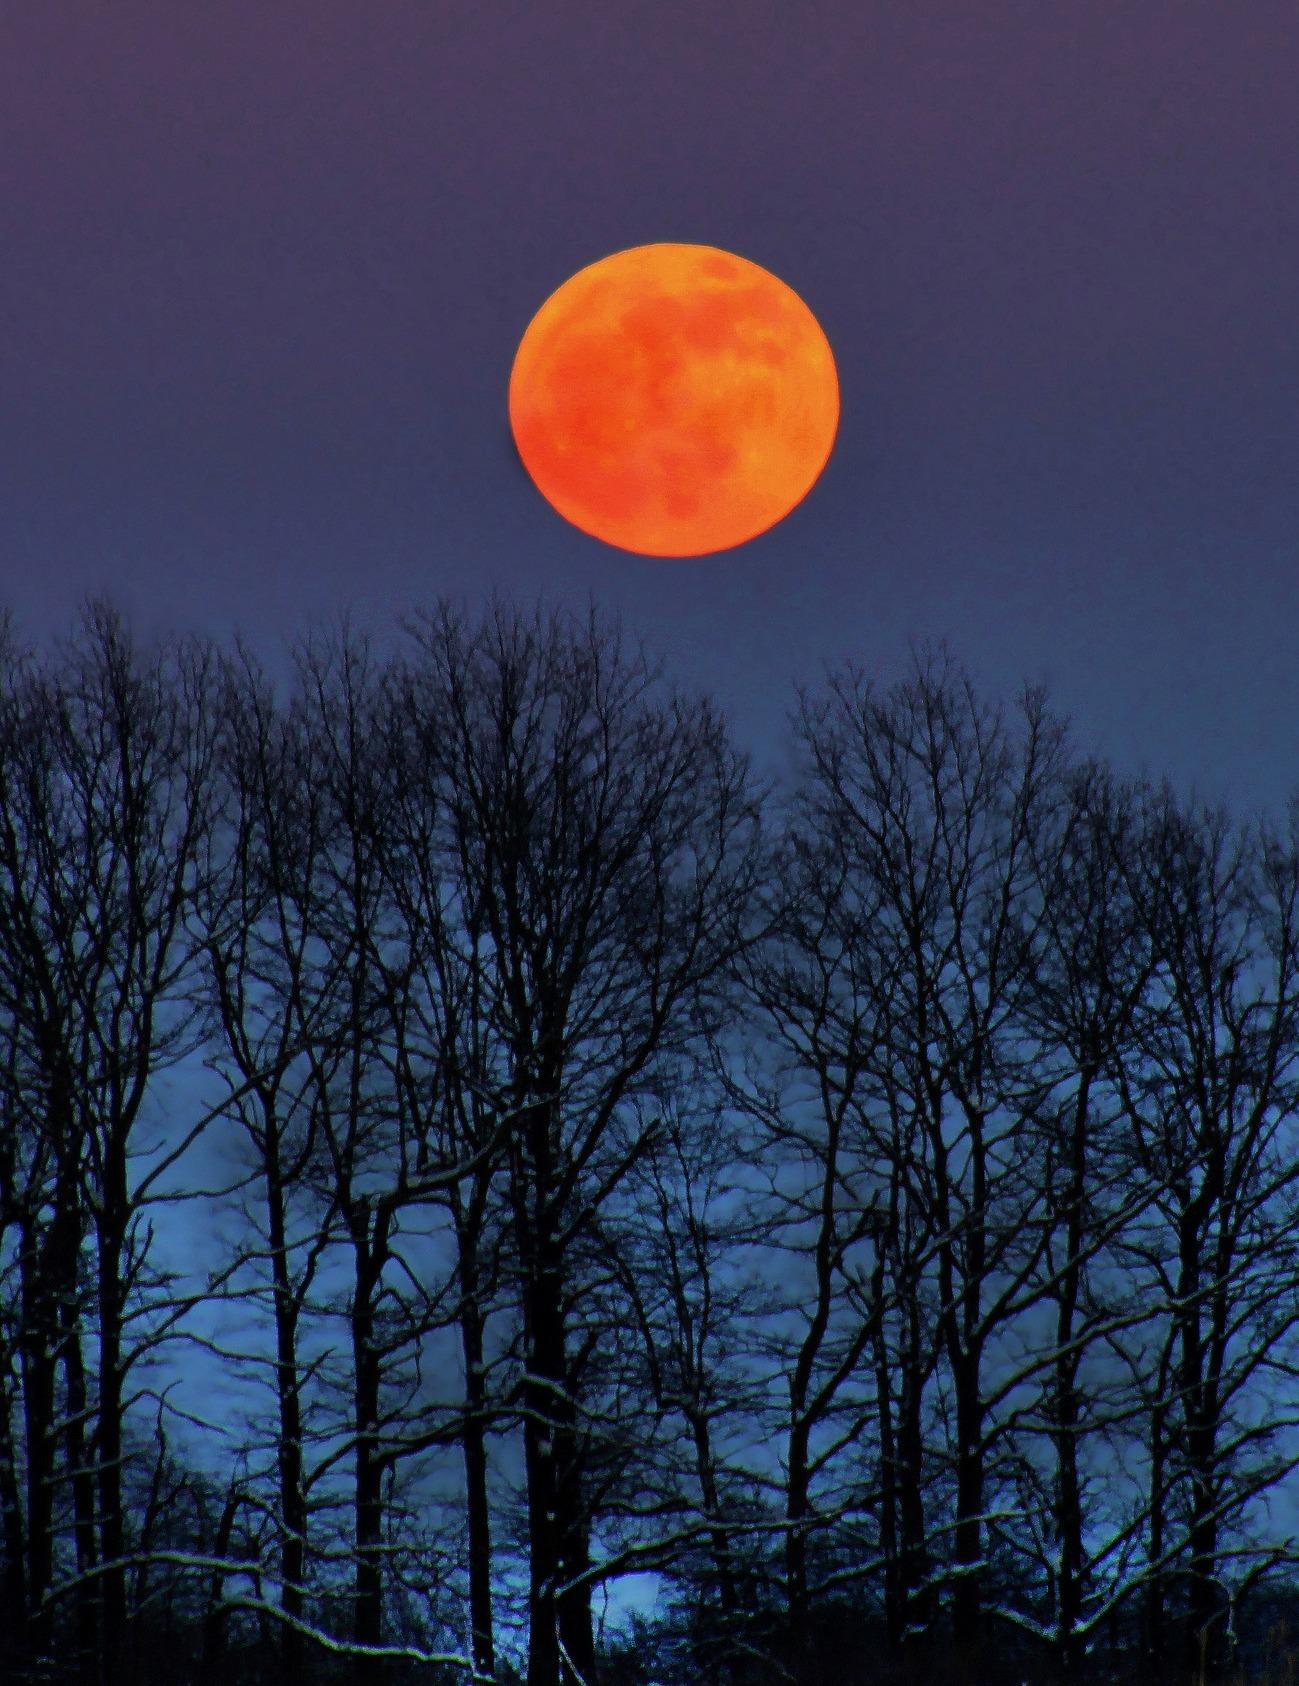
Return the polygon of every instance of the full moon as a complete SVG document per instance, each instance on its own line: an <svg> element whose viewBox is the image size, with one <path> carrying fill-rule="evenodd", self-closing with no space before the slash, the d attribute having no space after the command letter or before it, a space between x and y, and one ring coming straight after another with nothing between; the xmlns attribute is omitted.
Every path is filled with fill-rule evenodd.
<svg viewBox="0 0 1299 1686"><path fill-rule="evenodd" d="M577 272L546 299L526 329L516 355L509 384L509 415L519 454L539 490L561 515L582 530L622 549L657 556L692 556L734 547L769 529L802 500L820 475L832 448L839 417L839 387L832 350L812 311L786 283L747 258L708 245L655 243L619 251Z"/></svg>

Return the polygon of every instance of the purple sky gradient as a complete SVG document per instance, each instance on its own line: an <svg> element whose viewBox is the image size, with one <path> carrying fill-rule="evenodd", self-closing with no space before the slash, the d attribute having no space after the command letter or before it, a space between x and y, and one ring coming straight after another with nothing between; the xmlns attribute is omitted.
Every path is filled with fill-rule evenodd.
<svg viewBox="0 0 1299 1686"><path fill-rule="evenodd" d="M581 605L592 591L689 681L709 686L759 746L774 742L793 678L850 655L887 681L903 669L910 641L946 637L992 691L1044 676L1086 743L1245 804L1278 803L1299 781L1299 13L1292 0L1128 0L784 0L316 0L292 7L275 0L57 0L9 9L0 32L0 592L33 635L63 625L86 592L110 590L145 627L241 629L266 642L345 605L376 626L444 590L476 601L489 587ZM784 523L741 549L686 562L628 556L562 523L529 483L509 440L505 387L516 342L540 301L573 271L614 249L656 239L717 243L775 270L816 310L838 357L844 405L839 441L821 484Z"/></svg>

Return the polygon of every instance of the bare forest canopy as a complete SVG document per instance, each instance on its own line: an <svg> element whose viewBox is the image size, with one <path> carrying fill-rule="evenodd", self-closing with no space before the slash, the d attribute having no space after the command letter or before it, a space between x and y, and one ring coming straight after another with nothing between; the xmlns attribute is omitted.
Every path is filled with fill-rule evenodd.
<svg viewBox="0 0 1299 1686"><path fill-rule="evenodd" d="M69 638L40 651L0 629L0 1667L13 1683L701 1686L925 1681L1282 1680L1299 1558L1299 841L1294 830L1238 822L1085 758L1038 691L996 708L940 653L887 693L843 668L794 703L789 779L764 789L709 701L673 690L610 620L495 605L476 618L445 604L412 618L386 651L345 630L303 641L282 676L210 641L140 644L112 608L91 604Z"/></svg>

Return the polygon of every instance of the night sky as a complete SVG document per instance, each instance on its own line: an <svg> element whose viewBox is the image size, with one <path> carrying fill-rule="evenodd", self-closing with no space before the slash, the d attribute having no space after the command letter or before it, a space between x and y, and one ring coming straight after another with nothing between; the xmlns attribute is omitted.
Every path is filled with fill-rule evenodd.
<svg viewBox="0 0 1299 1686"><path fill-rule="evenodd" d="M7 7L0 28L0 593L34 637L65 626L86 593L109 591L144 629L243 630L265 645L343 607L374 627L445 591L477 604L490 588L582 606L592 592L689 682L709 687L758 749L776 742L792 679L849 655L886 681L901 674L911 642L946 637L990 692L1043 677L1087 745L1242 804L1277 804L1299 781L1299 412L1299 10L1292 1L790 0L317 0L49 2ZM613 250L659 239L723 245L775 271L808 301L836 349L844 407L837 445L822 481L788 519L749 545L692 561L640 557L602 545L556 517L526 477L509 434L505 389L517 341L540 302L575 270Z"/></svg>

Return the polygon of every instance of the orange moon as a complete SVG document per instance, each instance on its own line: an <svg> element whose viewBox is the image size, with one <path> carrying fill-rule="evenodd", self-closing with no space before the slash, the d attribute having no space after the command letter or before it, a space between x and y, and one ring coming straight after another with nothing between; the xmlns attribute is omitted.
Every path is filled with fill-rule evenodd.
<svg viewBox="0 0 1299 1686"><path fill-rule="evenodd" d="M567 521L612 545L651 556L692 556L733 547L767 530L798 504L816 482L831 452L839 417L839 388L833 353L818 321L797 293L769 271L733 253L703 244L654 243L619 251L579 271L547 298L525 331L514 361L509 386L509 417L520 456L541 493Z"/></svg>

